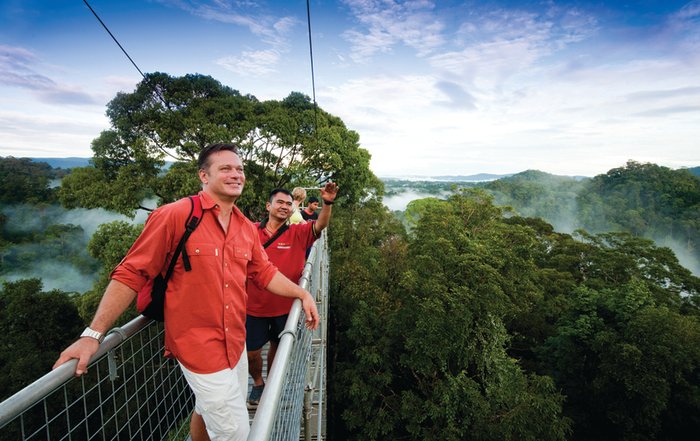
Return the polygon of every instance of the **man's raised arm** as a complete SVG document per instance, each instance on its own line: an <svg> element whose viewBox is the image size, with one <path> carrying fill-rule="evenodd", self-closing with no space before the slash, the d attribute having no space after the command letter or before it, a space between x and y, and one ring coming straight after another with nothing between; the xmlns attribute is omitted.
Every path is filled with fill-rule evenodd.
<svg viewBox="0 0 700 441"><path fill-rule="evenodd" d="M322 208L318 218L315 223L315 231L318 236L329 224L333 204L338 192L338 185L329 181L324 187L320 189Z"/></svg>

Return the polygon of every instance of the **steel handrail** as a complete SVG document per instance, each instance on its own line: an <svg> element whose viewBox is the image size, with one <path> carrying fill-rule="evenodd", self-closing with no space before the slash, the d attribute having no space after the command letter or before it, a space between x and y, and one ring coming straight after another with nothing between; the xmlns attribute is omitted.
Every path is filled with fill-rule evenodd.
<svg viewBox="0 0 700 441"><path fill-rule="evenodd" d="M78 361L77 359L72 359L46 374L5 400L0 403L0 429L15 418L73 378ZM105 356L125 340L148 326L153 321L143 316L139 316L119 328L114 328L106 337L90 360L88 366ZM121 330L118 332L111 332L117 329Z"/></svg>
<svg viewBox="0 0 700 441"><path fill-rule="evenodd" d="M255 415L248 438L249 441L265 441L269 439L272 433L277 406L282 394L283 382L289 365L290 357L296 338L296 330L302 310L300 299L296 299L293 303L284 329L280 335L280 339L273 364L267 377L266 385ZM319 247L325 240L325 230L320 240L315 243L310 252L299 284L302 288L307 289L311 278L311 271L317 257Z"/></svg>

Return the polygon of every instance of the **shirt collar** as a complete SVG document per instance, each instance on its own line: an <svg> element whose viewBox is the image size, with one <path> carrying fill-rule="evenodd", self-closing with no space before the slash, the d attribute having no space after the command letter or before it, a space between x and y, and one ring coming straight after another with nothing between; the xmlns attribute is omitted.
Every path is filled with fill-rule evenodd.
<svg viewBox="0 0 700 441"><path fill-rule="evenodd" d="M221 208L218 204L210 195L203 191L201 191L197 194L201 197L202 205L203 210L212 210L216 207ZM235 204L234 204L232 208L232 214L238 218L245 219L245 217Z"/></svg>
<svg viewBox="0 0 700 441"><path fill-rule="evenodd" d="M201 191L197 194L200 196L202 203L202 208L205 210L209 210L216 206L217 204L212 197L205 192Z"/></svg>

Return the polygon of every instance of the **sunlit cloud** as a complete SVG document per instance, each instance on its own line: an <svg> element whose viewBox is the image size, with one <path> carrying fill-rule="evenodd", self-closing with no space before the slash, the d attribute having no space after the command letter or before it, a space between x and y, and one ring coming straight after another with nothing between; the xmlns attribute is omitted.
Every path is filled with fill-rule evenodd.
<svg viewBox="0 0 700 441"><path fill-rule="evenodd" d="M275 50L264 50L260 51L244 51L240 57L232 56L226 57L216 60L216 64L221 66L230 71L243 76L249 76L268 75L277 72L275 67L281 55Z"/></svg>
<svg viewBox="0 0 700 441"><path fill-rule="evenodd" d="M254 35L261 37L262 42L272 45L279 50L288 46L287 36L292 29L300 23L297 18L289 16L279 17L261 10L261 5L255 2L241 2L215 1L206 2L186 0L157 0L162 4L178 8L203 19L245 27Z"/></svg>
<svg viewBox="0 0 700 441"><path fill-rule="evenodd" d="M403 44L414 49L418 56L426 56L445 42L442 32L445 25L432 12L435 6L433 2L426 1L388 2L377 0L369 0L361 1L345 0L344 3L359 23L359 29L350 29L343 33L344 38L351 44L350 57L356 62L362 62L376 54L389 52L395 44Z"/></svg>
<svg viewBox="0 0 700 441"><path fill-rule="evenodd" d="M596 29L596 22L594 18L573 10L558 11L553 9L540 13L516 10L499 10L489 11L462 24L457 32L458 40L462 45L461 49L442 52L430 57L431 65L447 75L455 76L478 85L483 88L493 88L500 87L504 81L526 70L536 67L538 62L571 44L582 41L594 34Z"/></svg>
<svg viewBox="0 0 700 441"><path fill-rule="evenodd" d="M633 114L634 116L649 117L664 117L676 114L693 113L697 113L700 120L700 106L673 106L655 109L651 109Z"/></svg>

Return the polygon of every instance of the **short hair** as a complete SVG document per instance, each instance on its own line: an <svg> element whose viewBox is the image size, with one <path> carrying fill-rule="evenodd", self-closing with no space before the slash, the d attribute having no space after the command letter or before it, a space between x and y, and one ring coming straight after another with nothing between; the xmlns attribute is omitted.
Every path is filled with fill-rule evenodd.
<svg viewBox="0 0 700 441"><path fill-rule="evenodd" d="M308 201L308 204L314 203L318 203L320 202L318 198L314 196L311 196Z"/></svg>
<svg viewBox="0 0 700 441"><path fill-rule="evenodd" d="M306 192L304 188L300 187L295 187L292 191L292 196L294 200L300 201L304 201L306 198Z"/></svg>
<svg viewBox="0 0 700 441"><path fill-rule="evenodd" d="M275 188L270 192L268 201L272 204L274 196L278 194L278 193L282 193L289 196L293 198L292 193L287 190L288 189L280 188Z"/></svg>
<svg viewBox="0 0 700 441"><path fill-rule="evenodd" d="M209 166L209 158L213 153L223 151L230 151L238 155L238 147L236 144L228 143L216 143L214 144L210 144L200 151L198 158L198 170L207 170Z"/></svg>

